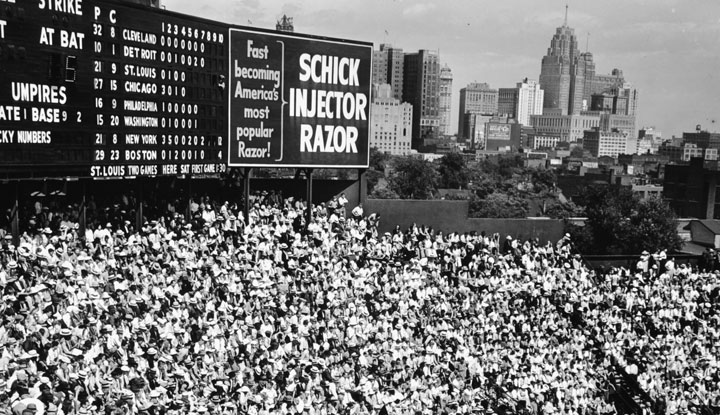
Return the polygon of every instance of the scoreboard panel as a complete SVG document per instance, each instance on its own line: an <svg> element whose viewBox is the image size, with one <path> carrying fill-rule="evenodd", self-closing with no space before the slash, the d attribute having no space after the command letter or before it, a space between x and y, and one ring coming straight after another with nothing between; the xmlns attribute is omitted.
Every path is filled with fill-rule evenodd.
<svg viewBox="0 0 720 415"><path fill-rule="evenodd" d="M0 0L0 172L6 175L35 175L42 172L60 176L123 177L221 173L226 169L227 125L228 25L130 4L93 0Z"/></svg>

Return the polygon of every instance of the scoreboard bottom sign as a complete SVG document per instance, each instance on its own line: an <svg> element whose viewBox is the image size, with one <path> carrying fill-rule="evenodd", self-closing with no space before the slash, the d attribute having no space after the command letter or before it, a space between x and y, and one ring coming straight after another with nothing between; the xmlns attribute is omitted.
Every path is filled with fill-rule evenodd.
<svg viewBox="0 0 720 415"><path fill-rule="evenodd" d="M212 175L226 172L226 165L223 163L206 163L204 164L161 164L139 165L128 164L118 165L95 165L90 168L91 177L101 178L118 177L133 177L148 176L171 175Z"/></svg>

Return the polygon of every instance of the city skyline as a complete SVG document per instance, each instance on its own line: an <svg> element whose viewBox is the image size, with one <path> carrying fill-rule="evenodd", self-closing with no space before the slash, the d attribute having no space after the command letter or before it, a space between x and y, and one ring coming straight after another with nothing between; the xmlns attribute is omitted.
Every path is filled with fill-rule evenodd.
<svg viewBox="0 0 720 415"><path fill-rule="evenodd" d="M518 0L505 3L493 3L459 0L451 2L394 0L369 0L365 2L342 0L315 0L311 2L266 0L214 0L200 3L187 0L164 0L163 4L168 10L238 25L272 29L283 14L294 18L296 32L373 42L376 50L381 43L388 43L410 54L424 48L439 51L441 64L448 64L453 73L453 103L452 120L458 120L459 90L472 82L488 82L492 88L511 87L525 78L538 81L542 57L546 52L556 28L563 25L566 4L569 4L568 25L576 31L580 50L593 53L598 73L609 73L615 68L621 69L629 82L640 91L638 126L655 126L666 138L693 130L698 123L711 132L720 130L720 84L716 68L720 67L720 57L713 53L720 30L720 5L710 0L687 2L679 0L653 0L586 2L555 0L542 3L530 0Z"/></svg>

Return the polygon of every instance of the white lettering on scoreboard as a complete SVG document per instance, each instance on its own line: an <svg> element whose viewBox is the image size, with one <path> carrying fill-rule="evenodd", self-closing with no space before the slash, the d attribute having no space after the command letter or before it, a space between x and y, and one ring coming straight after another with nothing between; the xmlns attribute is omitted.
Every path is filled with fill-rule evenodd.
<svg viewBox="0 0 720 415"><path fill-rule="evenodd" d="M230 88L225 84L228 73L227 38L229 26L153 9L143 10L117 2L90 0L36 0L21 2L14 0L0 0L0 53L0 153L4 158L0 169L15 169L14 173L37 166L37 172L65 175L89 174L93 177L120 177L165 175L213 175L224 172L227 126L224 121ZM258 45L251 53L256 57L267 56L269 50ZM248 79L268 75L257 71L246 72ZM258 137L273 130L275 126L261 127ZM259 118L268 116L267 111L252 112Z"/></svg>
<svg viewBox="0 0 720 415"><path fill-rule="evenodd" d="M208 25L188 22L176 17L140 14L137 20L130 18L130 13L121 6L110 8L95 6L93 11L92 34L88 40L94 53L95 98L96 124L97 130L94 153L96 165L90 170L93 177L190 174L215 174L226 169L215 164L223 159L222 139L207 120L211 113L209 106L222 107L226 101L225 96L213 96L217 85L198 86L199 80L205 82L219 73L206 67L211 58L216 68L226 67L224 48L213 47L225 43L225 29L212 30Z"/></svg>
<svg viewBox="0 0 720 415"><path fill-rule="evenodd" d="M77 16L82 16L82 0L39 0L38 5L39 9L51 11L79 15Z"/></svg>

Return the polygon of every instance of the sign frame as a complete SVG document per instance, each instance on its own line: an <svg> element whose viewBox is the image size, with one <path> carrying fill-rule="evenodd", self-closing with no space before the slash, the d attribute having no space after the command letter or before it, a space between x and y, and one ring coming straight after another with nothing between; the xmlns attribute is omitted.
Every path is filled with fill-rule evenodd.
<svg viewBox="0 0 720 415"><path fill-rule="evenodd" d="M227 161L228 168L296 168L300 169L311 168L364 169L369 167L370 157L370 124L371 118L373 43L369 42L317 36L305 34L282 32L238 26L232 26L228 32L228 70L228 80L233 80L233 33L237 33L261 36L267 36L284 40L323 43L331 45L349 46L367 49L367 85L362 85L357 89L363 88L367 99L367 108L364 131L366 135L360 138L364 141L365 154L358 154L358 160L362 155L362 162L345 164L341 163L305 162L237 162L232 160L233 144L233 128L235 124L233 118L233 86L229 87L228 102ZM283 148L288 139L285 135L284 126L281 126L283 136L281 138ZM289 110L283 108L280 123L284 122L285 112ZM287 89L283 82L282 89ZM285 106L289 103L284 101ZM283 54L283 65L285 56ZM297 138L291 137L290 140Z"/></svg>

